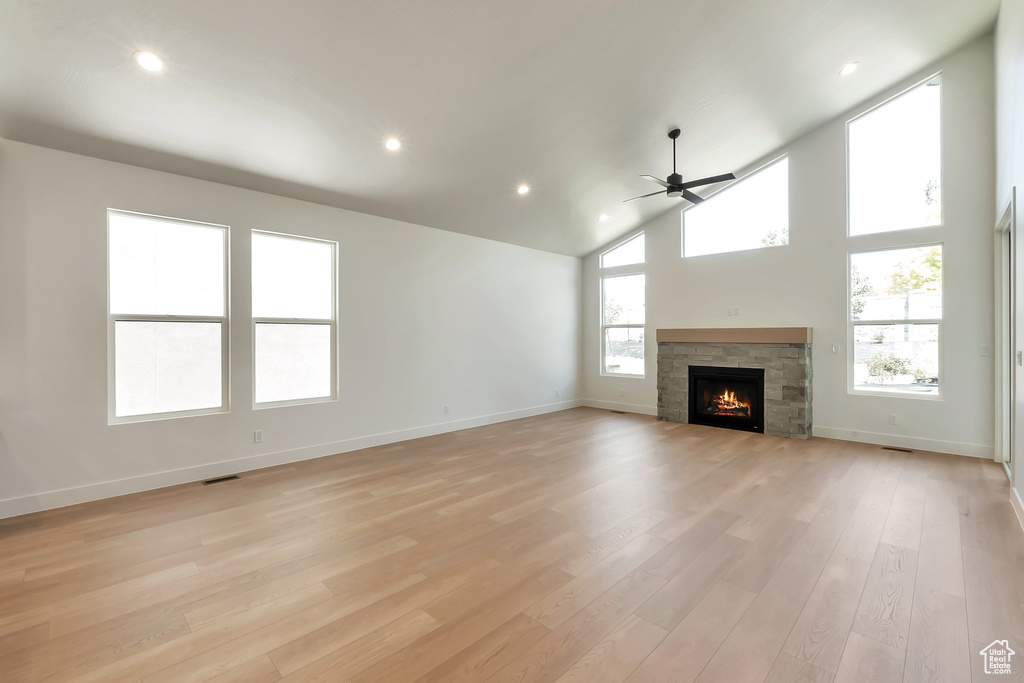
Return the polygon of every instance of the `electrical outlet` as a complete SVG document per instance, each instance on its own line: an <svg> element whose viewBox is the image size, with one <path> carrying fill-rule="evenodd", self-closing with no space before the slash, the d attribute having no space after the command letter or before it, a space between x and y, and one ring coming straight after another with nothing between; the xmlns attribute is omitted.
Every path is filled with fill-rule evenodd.
<svg viewBox="0 0 1024 683"><path fill-rule="evenodd" d="M264 437L263 430L255 430L253 435L254 443L263 443Z"/></svg>
<svg viewBox="0 0 1024 683"><path fill-rule="evenodd" d="M733 315L735 316L739 316L740 314L740 309L738 306L734 306L736 307L733 307Z"/></svg>
<svg viewBox="0 0 1024 683"><path fill-rule="evenodd" d="M449 404L445 404L444 407L444 414L448 415L449 413L450 415L450 406Z"/></svg>
<svg viewBox="0 0 1024 683"><path fill-rule="evenodd" d="M556 397L560 397L560 390L556 388L554 391L555 398Z"/></svg>
<svg viewBox="0 0 1024 683"><path fill-rule="evenodd" d="M890 425L896 425L897 423L897 415L893 413L891 413L890 415L889 413L888 421Z"/></svg>
<svg viewBox="0 0 1024 683"><path fill-rule="evenodd" d="M990 347L987 345L982 345L979 349L979 355L985 357L990 356Z"/></svg>
<svg viewBox="0 0 1024 683"><path fill-rule="evenodd" d="M624 398L625 396L625 392L624 390L620 390L619 392L619 396L620 398Z"/></svg>
<svg viewBox="0 0 1024 683"><path fill-rule="evenodd" d="M840 353L840 344L832 344L832 354L836 354Z"/></svg>

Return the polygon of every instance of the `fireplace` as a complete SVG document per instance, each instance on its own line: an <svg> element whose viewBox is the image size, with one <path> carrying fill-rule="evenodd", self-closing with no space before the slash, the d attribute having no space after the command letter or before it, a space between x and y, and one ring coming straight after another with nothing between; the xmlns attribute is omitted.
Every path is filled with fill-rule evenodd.
<svg viewBox="0 0 1024 683"><path fill-rule="evenodd" d="M689 423L729 428L760 433L764 433L764 369L725 367L689 366L689 402L688 419Z"/></svg>
<svg viewBox="0 0 1024 683"><path fill-rule="evenodd" d="M812 436L812 328L727 328L657 329L657 378L659 419L681 423L700 422L707 424L709 417L722 418L713 422L718 426L740 426L743 415L708 416L707 403L702 406L701 414L694 415L694 395L704 401L703 386L699 394L694 389L694 381L703 371L726 376L719 379L734 381L740 378L731 373L747 374L753 369L763 371L763 389L759 387L750 408L752 417L740 428L753 429L763 434L789 438L806 439ZM745 403L741 387L728 386L736 395L736 403Z"/></svg>

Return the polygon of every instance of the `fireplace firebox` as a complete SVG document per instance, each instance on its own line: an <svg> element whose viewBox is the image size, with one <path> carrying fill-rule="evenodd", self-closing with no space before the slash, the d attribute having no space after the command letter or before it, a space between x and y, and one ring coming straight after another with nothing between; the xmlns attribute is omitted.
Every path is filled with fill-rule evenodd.
<svg viewBox="0 0 1024 683"><path fill-rule="evenodd" d="M764 433L764 369L703 366L689 366L689 396L688 423L707 425L760 433Z"/></svg>

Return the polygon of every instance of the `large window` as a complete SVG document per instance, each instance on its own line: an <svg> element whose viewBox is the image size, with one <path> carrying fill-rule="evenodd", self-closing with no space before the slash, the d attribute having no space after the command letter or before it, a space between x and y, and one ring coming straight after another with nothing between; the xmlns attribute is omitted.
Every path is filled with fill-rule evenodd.
<svg viewBox="0 0 1024 683"><path fill-rule="evenodd" d="M789 243L789 207L788 158L782 158L745 177L701 203L682 211L683 256L688 257L785 245Z"/></svg>
<svg viewBox="0 0 1024 683"><path fill-rule="evenodd" d="M255 341L254 402L261 406L288 404L331 399L336 396L337 337L336 330L336 243L317 239L254 231L252 235L252 309Z"/></svg>
<svg viewBox="0 0 1024 683"><path fill-rule="evenodd" d="M941 384L942 268L942 244L851 253L849 267L852 364L852 389L857 392L903 393L937 398Z"/></svg>
<svg viewBox="0 0 1024 683"><path fill-rule="evenodd" d="M227 310L227 227L110 210L108 214L108 336L110 343L109 421L114 422L222 411L228 409L227 354L228 329Z"/></svg>
<svg viewBox="0 0 1024 683"><path fill-rule="evenodd" d="M848 134L849 232L851 236L939 225L942 219L941 198L940 78L937 76L850 121L847 126Z"/></svg>
<svg viewBox="0 0 1024 683"><path fill-rule="evenodd" d="M642 271L646 258L645 234L642 232L620 243L601 254L599 259L600 267L606 274L601 280L601 374L631 377L643 377L645 373L644 340L645 324L645 276Z"/></svg>
<svg viewBox="0 0 1024 683"><path fill-rule="evenodd" d="M602 374L643 377L645 372L644 351L645 313L645 274L633 274L603 277L601 281L602 307Z"/></svg>

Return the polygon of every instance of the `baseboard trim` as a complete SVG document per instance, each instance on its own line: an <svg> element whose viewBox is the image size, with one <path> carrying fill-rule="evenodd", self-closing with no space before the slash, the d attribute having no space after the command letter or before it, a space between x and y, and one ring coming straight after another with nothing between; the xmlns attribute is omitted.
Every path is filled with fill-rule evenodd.
<svg viewBox="0 0 1024 683"><path fill-rule="evenodd" d="M994 460L994 446L944 441L907 436L878 433L822 426L815 424L813 428L813 435L819 437L887 446L891 446L989 459Z"/></svg>
<svg viewBox="0 0 1024 683"><path fill-rule="evenodd" d="M580 407L588 407L654 416L658 410L653 406L586 399L578 399L512 411L370 435L300 448L248 456L190 467L0 500L0 519L198 481L285 464L446 433ZM994 447L819 426L814 425L814 436L850 441L908 448L990 459L994 459ZM1024 527L1024 512L1018 498L1014 505L1019 519Z"/></svg>
<svg viewBox="0 0 1024 683"><path fill-rule="evenodd" d="M242 457L185 468L154 473L0 500L0 519L172 486L337 454L482 426L580 407L583 403L577 400L573 400L499 413L370 435L300 448Z"/></svg>
<svg viewBox="0 0 1024 683"><path fill-rule="evenodd" d="M656 406L650 406L635 404L611 402L591 399L581 399L579 402L581 406L611 410L615 410L632 413L655 416L657 415L657 410Z"/></svg>

